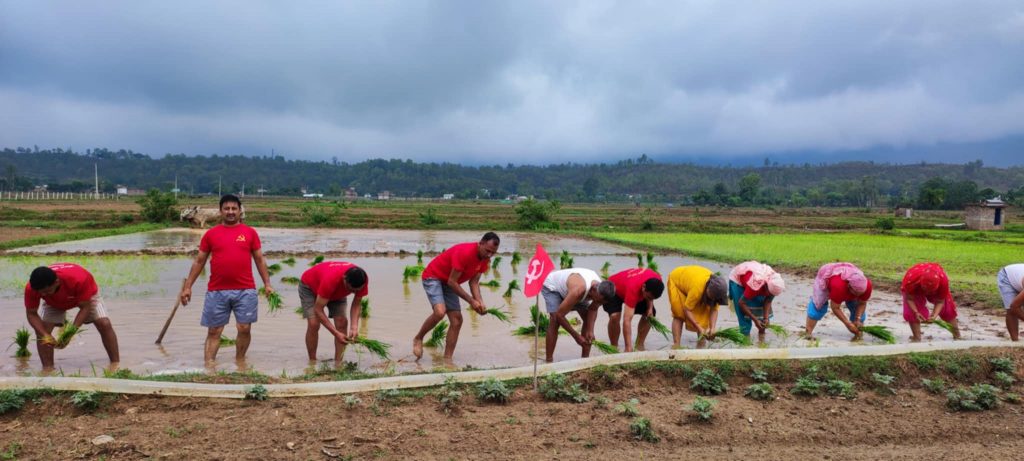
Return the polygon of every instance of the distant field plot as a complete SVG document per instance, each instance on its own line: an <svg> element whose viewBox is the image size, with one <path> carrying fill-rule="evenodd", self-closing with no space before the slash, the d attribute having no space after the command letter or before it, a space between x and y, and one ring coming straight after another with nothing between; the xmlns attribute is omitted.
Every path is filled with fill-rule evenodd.
<svg viewBox="0 0 1024 461"><path fill-rule="evenodd" d="M813 276L820 264L836 261L850 261L861 267L871 279L893 287L899 283L906 269L918 262L934 261L943 265L950 277L955 296L964 301L973 301L987 307L1001 307L995 285L995 275L1003 265L1024 261L1024 257L1018 244L851 233L777 234L676 234L594 233L595 237L626 244L636 244L678 251L695 256L730 262L753 259Z"/></svg>

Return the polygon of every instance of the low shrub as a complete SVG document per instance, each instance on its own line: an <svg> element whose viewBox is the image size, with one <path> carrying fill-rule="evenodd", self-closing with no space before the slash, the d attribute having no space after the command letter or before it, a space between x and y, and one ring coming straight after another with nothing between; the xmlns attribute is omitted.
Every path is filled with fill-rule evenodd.
<svg viewBox="0 0 1024 461"><path fill-rule="evenodd" d="M631 434L638 440L652 443L656 443L660 441L660 437L653 430L650 420L646 418L640 417L633 420L629 427Z"/></svg>
<svg viewBox="0 0 1024 461"><path fill-rule="evenodd" d="M477 389L477 397L480 401L504 404L510 400L512 391L506 386L504 382L492 377L478 384Z"/></svg>
<svg viewBox="0 0 1024 461"><path fill-rule="evenodd" d="M745 389L744 395L752 399L762 401L769 401L774 399L774 389L771 384L763 382L750 385Z"/></svg>
<svg viewBox="0 0 1024 461"><path fill-rule="evenodd" d="M697 390L706 395L719 395L725 393L728 389L728 385L721 376L715 370L708 368L704 368L692 379L690 388Z"/></svg>
<svg viewBox="0 0 1024 461"><path fill-rule="evenodd" d="M698 396L691 405L690 408L695 414L698 419L705 422L710 421L713 417L713 408L716 402L714 399L708 399Z"/></svg>
<svg viewBox="0 0 1024 461"><path fill-rule="evenodd" d="M589 395L584 391L579 383L569 383L568 378L564 375L552 373L548 375L540 382L538 390L545 399L551 401L564 401L572 403L583 403L589 400Z"/></svg>

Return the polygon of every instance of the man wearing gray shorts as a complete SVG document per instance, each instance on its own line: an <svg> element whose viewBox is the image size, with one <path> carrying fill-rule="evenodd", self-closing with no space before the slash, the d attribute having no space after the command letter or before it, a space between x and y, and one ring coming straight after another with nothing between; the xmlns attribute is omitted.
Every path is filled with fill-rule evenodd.
<svg viewBox="0 0 1024 461"><path fill-rule="evenodd" d="M210 276L200 324L208 328L204 351L205 362L209 365L215 361L220 345L221 335L233 311L237 330L236 345L236 360L243 361L251 340L251 325L258 320L258 298L252 273L252 265L254 260L264 285L264 290L268 295L273 293L266 262L261 250L261 242L256 231L240 221L240 198L229 194L221 197L220 204L222 223L210 229L203 235L198 252L179 297L183 306L191 300L191 288L211 255Z"/></svg>
<svg viewBox="0 0 1024 461"><path fill-rule="evenodd" d="M546 278L542 288L541 295L544 299L550 319L546 335L546 362L552 362L560 326L565 329L582 348L582 357L589 357L592 342L594 338L594 328L598 311L603 304L615 296L615 285L609 281L603 281L595 271L583 268L572 268L551 272ZM578 312L583 321L582 334L578 333L569 322L565 315L572 311Z"/></svg>
<svg viewBox="0 0 1024 461"><path fill-rule="evenodd" d="M90 323L96 327L111 364L111 369L116 368L119 361L119 352L116 334L109 319L98 287L91 273L78 265L70 263L61 263L48 266L38 267L31 272L29 283L25 286L24 297L27 319L37 335L37 349L44 370L52 370L54 366L54 346L62 348L66 345L56 345L52 333L54 327L67 323L66 312L75 308L79 309L72 322L77 327Z"/></svg>
<svg viewBox="0 0 1024 461"><path fill-rule="evenodd" d="M362 299L368 294L368 279L364 270L351 263L339 261L326 261L312 267L303 273L298 289L303 315L307 322L305 341L309 360L315 363L319 339L319 332L321 325L334 336L335 352L334 361L339 364L342 360L346 343L355 339L358 333L361 304ZM351 322L346 319L347 296L353 295L350 314ZM324 307L328 308L328 314L324 315Z"/></svg>
<svg viewBox="0 0 1024 461"><path fill-rule="evenodd" d="M1012 264L1001 269L997 276L997 285L1006 311L1005 322L1011 340L1015 342L1019 340L1019 326L1021 321L1024 321L1024 264Z"/></svg>
<svg viewBox="0 0 1024 461"><path fill-rule="evenodd" d="M489 266L490 259L498 250L500 239L494 232L487 232L479 242L471 242L454 245L430 261L422 274L422 283L432 311L422 325L413 342L413 352L418 361L422 356L424 337L443 319L447 316L449 322L444 353L444 358L447 363L451 363L463 320L459 298L466 300L477 313L484 315L486 310L484 306L479 286L481 275ZM469 281L469 293L460 286Z"/></svg>

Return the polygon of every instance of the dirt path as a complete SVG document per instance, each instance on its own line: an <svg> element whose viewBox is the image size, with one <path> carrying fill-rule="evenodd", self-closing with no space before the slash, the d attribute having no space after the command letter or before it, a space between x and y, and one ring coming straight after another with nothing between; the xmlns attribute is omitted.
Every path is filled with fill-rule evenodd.
<svg viewBox="0 0 1024 461"><path fill-rule="evenodd" d="M89 413L72 406L67 395L44 397L13 414L0 416L0 451L17 444L20 459L567 459L673 459L708 456L730 459L1018 459L1024 444L1020 431L1024 408L1005 402L993 411L955 414L945 407L946 399L919 389L920 372L905 359L884 362L874 359L861 365L890 367L901 371L895 395L880 395L862 380L857 380L857 399L794 397L789 391L797 368L775 375L776 400L764 404L741 396L750 381L738 368L727 394L718 397L711 423L698 422L688 408L697 395L689 389L690 380L654 367L577 374L574 379L590 391L587 404L545 402L526 385L516 388L508 405L481 404L473 396L473 388L463 388L464 397L450 416L440 410L435 390L407 391L387 400L372 394L358 395L359 402L347 406L345 396L252 401L124 396L108 396L99 410ZM636 398L640 415L649 418L660 443L635 441L628 429L631 419L614 411L617 404ZM984 381L991 371L984 364L973 373L956 378L934 370L930 375L965 384ZM1020 370L1024 351L975 353L979 364L995 354L1013 356ZM103 434L115 440L97 447L90 440ZM856 362L845 362L853 374Z"/></svg>

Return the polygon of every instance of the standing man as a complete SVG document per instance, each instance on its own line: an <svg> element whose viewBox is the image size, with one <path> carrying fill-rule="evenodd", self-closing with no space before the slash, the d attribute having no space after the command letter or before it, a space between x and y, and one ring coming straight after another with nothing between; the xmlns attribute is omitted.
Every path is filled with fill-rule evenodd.
<svg viewBox="0 0 1024 461"><path fill-rule="evenodd" d="M846 262L824 264L819 270L814 282L813 293L808 306L807 313L805 337L809 339L813 338L812 334L817 322L821 320L830 309L833 313L854 336L851 340L860 340L863 334L860 330L866 319L866 305L872 294L872 283L857 266ZM843 313L841 305L845 304L847 312Z"/></svg>
<svg viewBox="0 0 1024 461"><path fill-rule="evenodd" d="M252 274L252 264L254 260L268 295L274 292L271 284L266 262L261 250L261 243L256 231L240 221L241 201L236 195L227 194L220 199L219 207L222 218L221 224L213 227L204 234L201 240L198 253L192 266L184 287L179 295L182 305L187 305L191 298L191 288L212 253L210 276L200 324L208 328L204 352L204 357L207 364L214 362L220 345L220 337L233 311L237 329L236 348L236 360L243 360L251 340L251 324L257 322L258 306L258 297Z"/></svg>
<svg viewBox="0 0 1024 461"><path fill-rule="evenodd" d="M637 349L644 350L644 343L651 326L647 317L657 314L653 304L654 300L660 298L664 291L665 286L658 273L650 269L635 268L619 272L608 277L615 287L615 296L604 304L604 309L609 315L608 333L611 345L618 347L618 341L620 330L619 322L621 318L621 328L626 352L632 352L634 348L632 341L632 329L631 322L634 314L641 315L636 343Z"/></svg>
<svg viewBox="0 0 1024 461"><path fill-rule="evenodd" d="M345 348L346 342L354 339L357 335L360 315L361 301L368 293L368 278L365 271L352 263L337 261L325 261L303 272L298 288L299 297L303 311L303 318L308 319L305 340L309 360L313 363L317 360L316 356L320 326L322 325L335 337L335 362L340 364ZM350 311L351 327L348 326L345 309L348 295L354 294ZM328 307L329 317L334 319L333 324L324 313L324 306Z"/></svg>
<svg viewBox="0 0 1024 461"><path fill-rule="evenodd" d="M598 310L605 302L615 296L615 285L609 281L603 281L595 271L583 268L572 268L552 272L546 277L540 294L544 299L550 318L546 335L546 362L552 362L560 326L565 329L582 348L582 357L589 357ZM583 321L582 334L577 332L565 316L571 311L577 312Z"/></svg>
<svg viewBox="0 0 1024 461"><path fill-rule="evenodd" d="M87 323L94 324L101 337L102 343L108 355L112 369L117 367L119 360L119 352L116 334L109 319L98 287L91 273L78 265L70 263L59 263L48 266L37 267L30 275L30 279L24 290L24 298L27 320L36 332L37 340L37 350L44 370L52 370L54 366L54 351L55 341L52 335L53 327L65 324L67 311L76 307L79 309L73 320L73 324L78 328ZM42 300L42 312L38 311Z"/></svg>
<svg viewBox="0 0 1024 461"><path fill-rule="evenodd" d="M451 362L463 320L461 312L460 298L468 302L471 308L481 315L486 313L479 286L480 278L489 266L490 259L498 250L501 241L495 232L487 232L478 243L471 242L454 245L430 261L422 274L422 283L433 312L427 317L413 342L413 353L419 360L422 356L424 336L432 330L434 326L447 316L449 322L444 353L445 362ZM470 293L466 292L460 285L469 280Z"/></svg>

